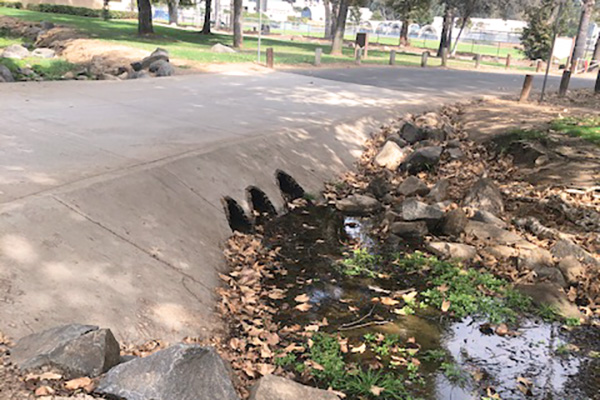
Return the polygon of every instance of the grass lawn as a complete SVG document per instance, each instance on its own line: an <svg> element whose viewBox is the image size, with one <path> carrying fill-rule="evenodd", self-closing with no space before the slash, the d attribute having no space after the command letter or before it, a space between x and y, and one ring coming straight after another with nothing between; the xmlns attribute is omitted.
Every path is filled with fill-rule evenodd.
<svg viewBox="0 0 600 400"><path fill-rule="evenodd" d="M600 145L600 117L579 118L571 117L565 117L553 121L551 125L551 129L573 136L577 136L599 145Z"/></svg>
<svg viewBox="0 0 600 400"><path fill-rule="evenodd" d="M100 19L59 14L44 13L0 7L0 14L32 21L49 21L59 24L76 28L86 33L91 37L105 41L117 43L151 51L160 46L168 50L173 58L205 63L256 62L257 37L248 36L244 37L244 49L236 54L217 54L209 51L210 47L217 43L232 45L232 36L226 34L202 35L192 31L163 26L155 26L155 35L151 37L138 37L137 32L137 21L125 20L104 21ZM262 48L274 47L275 63L293 65L313 62L315 50L318 46L323 48L322 63L353 63L353 50L349 48L344 49L344 56L328 56L329 47L313 43L262 38ZM369 59L362 62L366 64L387 64L389 57L388 52L374 50L369 52ZM415 66L420 65L420 56L414 54L398 53L396 59L398 65ZM465 67L473 65L473 61L449 60L449 67ZM430 66L439 66L439 60L431 57ZM502 66L502 64L485 63L491 66ZM263 50L262 61L264 62L265 55Z"/></svg>

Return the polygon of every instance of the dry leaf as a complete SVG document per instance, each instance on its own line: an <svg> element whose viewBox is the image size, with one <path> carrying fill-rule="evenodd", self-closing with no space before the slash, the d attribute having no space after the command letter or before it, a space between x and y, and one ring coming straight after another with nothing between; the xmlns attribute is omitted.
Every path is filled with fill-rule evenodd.
<svg viewBox="0 0 600 400"><path fill-rule="evenodd" d="M78 378L65 382L65 388L68 390L75 390L83 388L92 384L92 380L90 378L86 377L80 377L82 378Z"/></svg>
<svg viewBox="0 0 600 400"><path fill-rule="evenodd" d="M351 352L354 353L361 353L361 354L365 352L366 350L366 344L364 343L359 346L355 347L351 347Z"/></svg>
<svg viewBox="0 0 600 400"><path fill-rule="evenodd" d="M418 292L415 291L405 294L402 295L402 299L407 303L412 302L410 301L414 300L417 295L417 293Z"/></svg>
<svg viewBox="0 0 600 400"><path fill-rule="evenodd" d="M381 304L388 306L393 306L399 304L399 301L391 298L389 297L381 297L380 300Z"/></svg>
<svg viewBox="0 0 600 400"><path fill-rule="evenodd" d="M259 363L258 365L257 363L258 371L259 373L264 376L271 374L275 371L276 367L270 364L263 363Z"/></svg>
<svg viewBox="0 0 600 400"><path fill-rule="evenodd" d="M373 395L378 396L386 389L382 387L380 387L373 385L372 387L371 385L370 391Z"/></svg>
<svg viewBox="0 0 600 400"><path fill-rule="evenodd" d="M305 303L309 301L310 299L310 297L306 294L301 294L303 295L296 296L294 300L297 302L301 303Z"/></svg>
<svg viewBox="0 0 600 400"><path fill-rule="evenodd" d="M450 301L446 300L444 300L441 306L441 311L445 313L446 312L450 309L451 304Z"/></svg>
<svg viewBox="0 0 600 400"><path fill-rule="evenodd" d="M55 393L55 390L48 386L40 386L35 390L34 395L37 397L45 396L49 396Z"/></svg>
<svg viewBox="0 0 600 400"><path fill-rule="evenodd" d="M504 336L508 334L509 332L508 328L506 324L501 324L497 326L495 330L495 333L500 336Z"/></svg>
<svg viewBox="0 0 600 400"><path fill-rule="evenodd" d="M305 312L312 308L311 304L307 303L302 303L300 304L299 304L295 307L294 308L302 312Z"/></svg>

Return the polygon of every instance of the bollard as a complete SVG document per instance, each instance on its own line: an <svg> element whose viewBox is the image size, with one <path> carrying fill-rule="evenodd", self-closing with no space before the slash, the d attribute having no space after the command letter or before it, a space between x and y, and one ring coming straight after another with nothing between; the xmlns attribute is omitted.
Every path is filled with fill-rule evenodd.
<svg viewBox="0 0 600 400"><path fill-rule="evenodd" d="M566 69L563 73L560 84L559 91L559 97L564 97L566 94L568 89L571 73L571 71L567 70Z"/></svg>
<svg viewBox="0 0 600 400"><path fill-rule="evenodd" d="M506 69L509 69L511 64L511 54L508 54L506 58Z"/></svg>
<svg viewBox="0 0 600 400"><path fill-rule="evenodd" d="M475 58L475 68L478 69L480 68L481 56L481 54L476 54L474 60Z"/></svg>
<svg viewBox="0 0 600 400"><path fill-rule="evenodd" d="M422 53L421 62L421 67L425 68L426 67L427 67L428 58L430 54L428 51L426 51Z"/></svg>
<svg viewBox="0 0 600 400"><path fill-rule="evenodd" d="M267 48L266 53L266 57L267 67L272 69L273 67L274 69L274 57L273 48L269 47L271 48Z"/></svg>
<svg viewBox="0 0 600 400"><path fill-rule="evenodd" d="M447 48L443 48L442 50L441 57L441 65L442 67L446 67L447 66L448 50Z"/></svg>
<svg viewBox="0 0 600 400"><path fill-rule="evenodd" d="M357 65L361 65L362 52L362 48L358 47L356 47L355 50L355 64Z"/></svg>
<svg viewBox="0 0 600 400"><path fill-rule="evenodd" d="M536 73L540 73L542 69L542 61L543 60L539 59L536 62Z"/></svg>
<svg viewBox="0 0 600 400"><path fill-rule="evenodd" d="M315 58L314 65L316 66L320 66L321 64L322 48L316 48L315 51Z"/></svg>
<svg viewBox="0 0 600 400"><path fill-rule="evenodd" d="M595 93L600 93L600 67L599 69L595 85Z"/></svg>
<svg viewBox="0 0 600 400"><path fill-rule="evenodd" d="M395 65L396 53L395 49L390 51L389 65Z"/></svg>
<svg viewBox="0 0 600 400"><path fill-rule="evenodd" d="M533 75L529 74L525 76L525 78L520 96L519 101L519 102L523 102L527 101L531 91L533 82Z"/></svg>

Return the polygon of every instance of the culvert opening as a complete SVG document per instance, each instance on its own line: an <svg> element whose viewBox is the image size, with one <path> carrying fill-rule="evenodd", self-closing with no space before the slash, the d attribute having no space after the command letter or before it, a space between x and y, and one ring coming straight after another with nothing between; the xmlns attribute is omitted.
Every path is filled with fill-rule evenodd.
<svg viewBox="0 0 600 400"><path fill-rule="evenodd" d="M248 197L254 211L258 217L272 217L276 216L277 212L275 207L268 197L267 194L260 189L253 186L247 188Z"/></svg>
<svg viewBox="0 0 600 400"><path fill-rule="evenodd" d="M305 191L298 183L295 179L284 171L278 170L276 173L277 182L283 197L288 202L304 197Z"/></svg>
<svg viewBox="0 0 600 400"><path fill-rule="evenodd" d="M230 197L224 197L224 206L227 219L230 227L232 231L237 231L243 233L250 233L252 230L252 224L249 219L246 215L243 209L235 200Z"/></svg>

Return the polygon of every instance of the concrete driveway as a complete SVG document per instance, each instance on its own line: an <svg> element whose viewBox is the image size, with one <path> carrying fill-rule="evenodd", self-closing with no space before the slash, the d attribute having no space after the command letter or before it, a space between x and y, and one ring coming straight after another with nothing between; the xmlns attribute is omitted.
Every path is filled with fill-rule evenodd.
<svg viewBox="0 0 600 400"><path fill-rule="evenodd" d="M373 129L390 118L479 94L517 93L522 77L439 70L429 72L405 68L365 68L343 70L323 70L247 75L202 75L120 82L56 82L0 85L0 316L0 329L15 337L58 324L74 322L99 324L113 329L121 341L137 342L152 338L176 340L186 336L209 336L219 325L213 314L214 288L220 284L216 273L224 268L220 250L230 231L223 213L222 197L231 196L248 209L246 188L260 186L277 206L283 206L273 175L278 168L292 174L308 191L317 192L324 181L349 168L360 151L362 142Z"/></svg>

